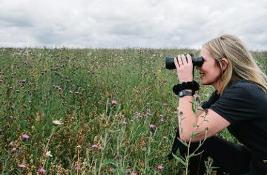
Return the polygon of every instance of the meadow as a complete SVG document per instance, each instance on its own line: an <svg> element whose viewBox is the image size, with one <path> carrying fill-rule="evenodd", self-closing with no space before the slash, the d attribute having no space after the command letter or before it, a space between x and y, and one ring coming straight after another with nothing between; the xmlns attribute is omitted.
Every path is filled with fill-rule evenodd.
<svg viewBox="0 0 267 175"><path fill-rule="evenodd" d="M0 48L0 171L2 175L17 174L107 174L131 175L150 174L175 174L182 165L178 158L169 162L166 157L170 152L177 124L176 111L178 99L172 92L172 86L178 82L175 70L165 70L164 56L188 52L198 55L200 50L178 49L145 49L141 48L129 49L50 49L46 48L38 49L23 48L25 49ZM262 69L267 73L267 52L257 51L253 55ZM201 87L195 105L200 105L214 90L210 87ZM225 130L221 136L234 141ZM198 78L197 72L195 72L196 81Z"/></svg>

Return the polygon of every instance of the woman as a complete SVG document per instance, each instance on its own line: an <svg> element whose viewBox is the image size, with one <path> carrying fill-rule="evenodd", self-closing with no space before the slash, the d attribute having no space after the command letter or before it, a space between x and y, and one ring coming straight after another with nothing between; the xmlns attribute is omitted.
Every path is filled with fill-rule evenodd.
<svg viewBox="0 0 267 175"><path fill-rule="evenodd" d="M203 111L194 113L192 107L193 95L196 88L192 73L193 69L192 60L190 55L178 55L175 60L177 73L180 84L179 92L174 92L180 96L179 100L178 115L179 131L177 143L182 157L187 155L187 148L180 140L191 143L189 150L192 154L199 145L199 141L204 141L196 153L201 153L200 155L190 159L189 166L190 175L205 174L205 162L209 156L213 159L213 166L217 167L217 174L224 172L230 174L252 174L263 175L267 174L267 77L260 69L248 51L237 37L230 35L223 35L204 44L201 50L201 55L204 60L203 65L199 68L201 81L202 85L212 85L215 89L209 100L202 105ZM234 144L216 136L216 134L226 128L241 144Z"/></svg>

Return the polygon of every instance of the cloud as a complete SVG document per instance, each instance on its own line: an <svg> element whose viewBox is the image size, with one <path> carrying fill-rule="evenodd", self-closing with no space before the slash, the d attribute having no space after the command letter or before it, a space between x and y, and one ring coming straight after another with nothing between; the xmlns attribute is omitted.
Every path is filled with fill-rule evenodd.
<svg viewBox="0 0 267 175"><path fill-rule="evenodd" d="M24 46L40 47L44 46L49 47L92 47L96 48L100 47L111 48L138 47L161 48L179 48L183 47L200 48L201 44L212 38L224 33L228 33L236 35L243 39L251 49L267 49L266 24L265 20L267 16L267 1L263 0L257 0L253 1L245 0L238 0L231 2L216 0L202 0L204 1L190 0L185 1L179 0L167 0L163 1L157 0L89 0L60 0L56 1L48 0L44 1L40 0L14 0L8 1L0 0L0 46L26 47Z"/></svg>

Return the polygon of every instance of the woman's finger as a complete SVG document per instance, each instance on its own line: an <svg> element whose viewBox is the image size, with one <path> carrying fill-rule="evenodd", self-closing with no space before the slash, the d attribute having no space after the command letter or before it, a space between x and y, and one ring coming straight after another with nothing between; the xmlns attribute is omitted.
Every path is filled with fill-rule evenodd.
<svg viewBox="0 0 267 175"><path fill-rule="evenodd" d="M186 58L184 54L182 54L181 57L181 61L183 65L187 63Z"/></svg>
<svg viewBox="0 0 267 175"><path fill-rule="evenodd" d="M180 66L182 66L184 63L182 57L182 55L178 55L178 61Z"/></svg>
<svg viewBox="0 0 267 175"><path fill-rule="evenodd" d="M186 55L187 61L189 64L192 64L192 58L190 54L188 54Z"/></svg>
<svg viewBox="0 0 267 175"><path fill-rule="evenodd" d="M178 61L178 57L176 57L175 56L174 61L176 68L179 68L180 66Z"/></svg>

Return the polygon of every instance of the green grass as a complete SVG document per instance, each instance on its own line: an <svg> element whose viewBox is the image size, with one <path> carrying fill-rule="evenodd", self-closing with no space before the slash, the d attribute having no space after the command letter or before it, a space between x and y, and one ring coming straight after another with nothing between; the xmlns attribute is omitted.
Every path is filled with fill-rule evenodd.
<svg viewBox="0 0 267 175"><path fill-rule="evenodd" d="M177 105L177 99L172 92L172 86L178 82L175 71L165 70L163 58L166 55L175 55L186 52L200 53L199 51L183 49L178 50L170 49L59 49L13 49L1 48L0 53L0 138L0 173L5 174L18 174L37 173L39 167L43 167L48 174L174 174L178 169L178 161L168 162L165 156L169 153L175 132L174 129L177 125L175 112ZM254 52L253 54L262 68L267 72L267 52ZM211 92L211 88L202 87L200 94L200 100L206 99ZM30 138L26 142L21 139L22 134L27 134ZM62 125L53 124L54 119L62 121ZM229 134L225 131L224 136L231 139ZM156 168L162 164L165 169ZM116 100L116 104L112 104L112 100ZM155 129L149 126L156 125ZM47 155L49 150L52 156Z"/></svg>

